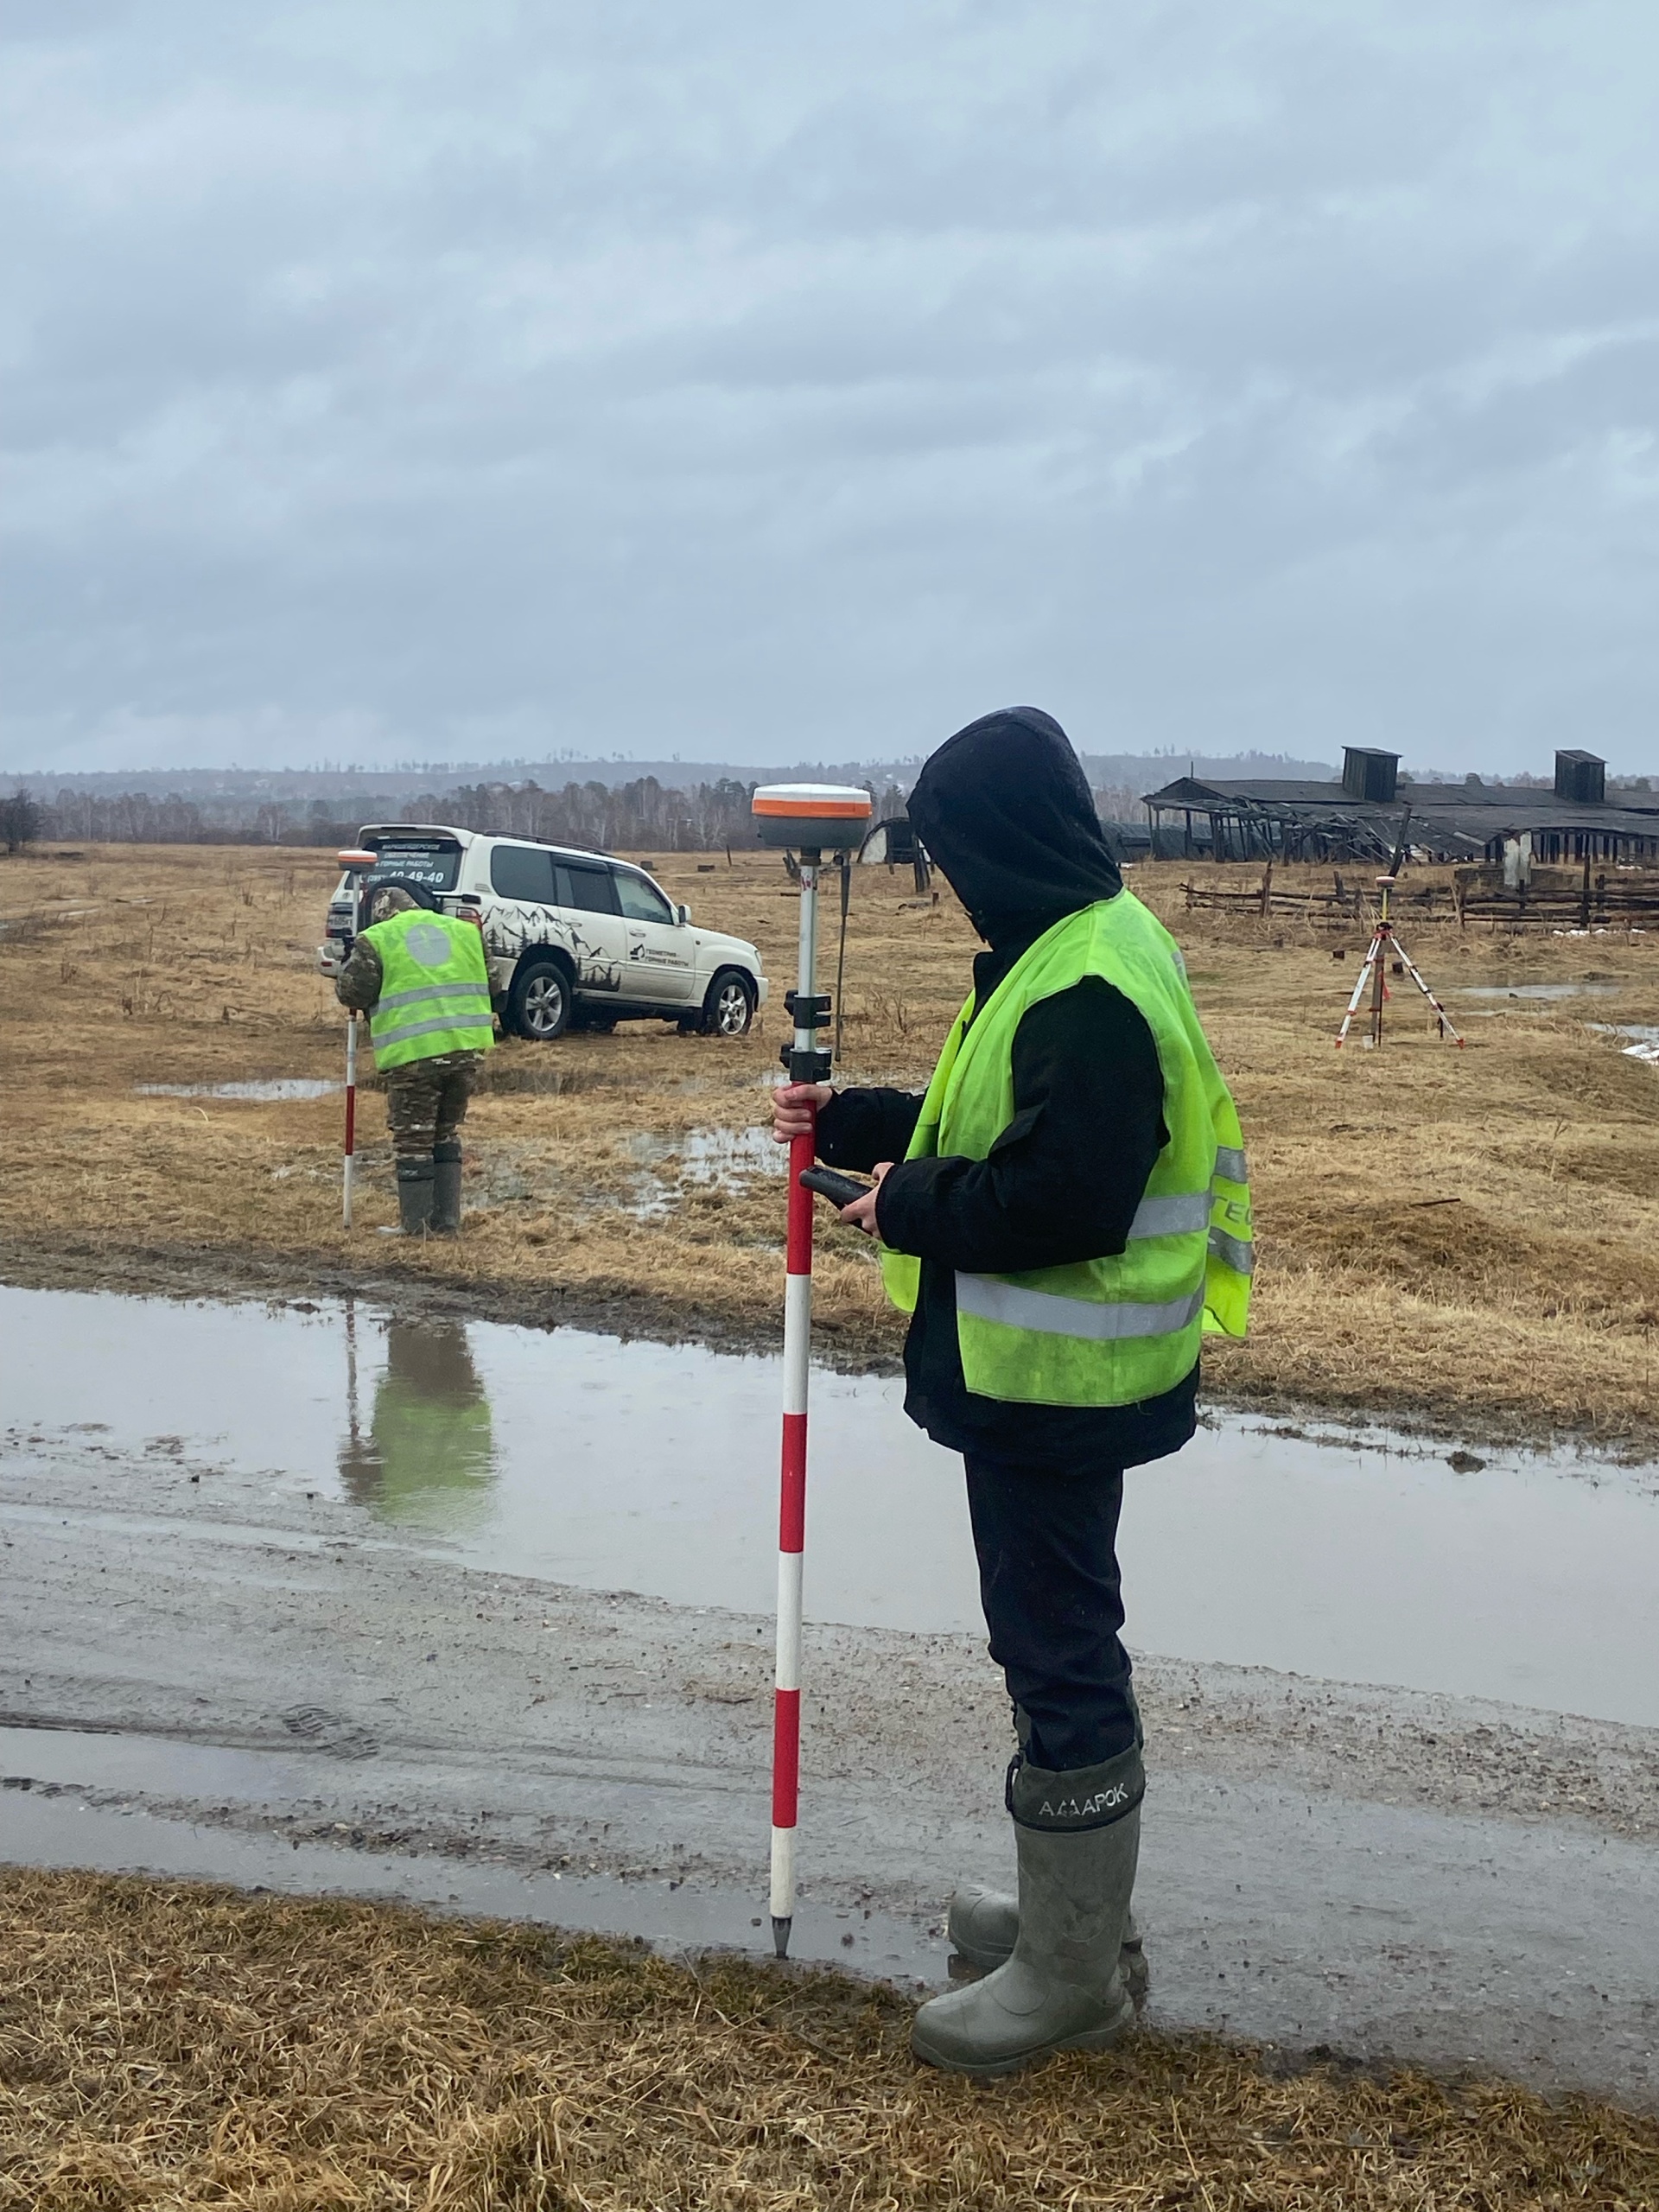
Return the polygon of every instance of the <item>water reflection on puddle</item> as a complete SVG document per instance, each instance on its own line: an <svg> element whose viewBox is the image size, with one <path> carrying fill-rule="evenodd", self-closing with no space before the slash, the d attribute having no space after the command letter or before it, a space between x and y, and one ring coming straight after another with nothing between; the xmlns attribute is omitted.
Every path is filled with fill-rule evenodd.
<svg viewBox="0 0 1659 2212"><path fill-rule="evenodd" d="M787 1168L787 1152L773 1142L769 1126L734 1128L697 1127L671 1137L647 1132L636 1133L626 1140L627 1154L649 1172L629 1210L642 1218L656 1217L668 1211L679 1189L717 1190L729 1193L741 1193L756 1177L782 1179Z"/></svg>
<svg viewBox="0 0 1659 2212"><path fill-rule="evenodd" d="M319 1078L276 1078L217 1084L135 1084L136 1094L152 1096L201 1097L260 1103L277 1103L317 1099L344 1090L342 1082Z"/></svg>
<svg viewBox="0 0 1659 2212"><path fill-rule="evenodd" d="M1580 996L1618 995L1626 987L1619 982L1561 982L1511 984L1454 985L1446 995L1462 998L1550 1001Z"/></svg>
<svg viewBox="0 0 1659 2212"><path fill-rule="evenodd" d="M0 1289L0 1322L9 1346L8 1458L55 1449L141 1455L154 1475L124 1474L121 1508L218 1529L232 1522L304 1529L308 1491L351 1502L375 1531L493 1570L763 1614L771 1609L774 1572L778 1363L674 1346L478 1323L400 1322L361 1306L301 1312ZM1296 1436L1229 1420L1200 1434L1182 1455L1129 1475L1122 1543L1133 1643L1153 1652L1496 1698L1659 1726L1659 1503L1653 1471L1510 1460L1454 1472L1442 1455ZM806 1605L814 1619L934 1631L981 1627L958 1464L909 1426L894 1380L816 1376Z"/></svg>

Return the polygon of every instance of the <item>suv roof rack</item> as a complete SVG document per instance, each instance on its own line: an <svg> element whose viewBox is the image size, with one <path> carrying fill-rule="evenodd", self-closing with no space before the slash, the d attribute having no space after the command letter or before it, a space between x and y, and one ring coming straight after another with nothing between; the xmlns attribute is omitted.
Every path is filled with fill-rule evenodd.
<svg viewBox="0 0 1659 2212"><path fill-rule="evenodd" d="M520 842L589 858L597 858L631 867L637 865L604 849L582 847L571 842L514 831L475 831L451 824L425 823L383 823L365 825L362 836L439 836L461 839L487 839Z"/></svg>

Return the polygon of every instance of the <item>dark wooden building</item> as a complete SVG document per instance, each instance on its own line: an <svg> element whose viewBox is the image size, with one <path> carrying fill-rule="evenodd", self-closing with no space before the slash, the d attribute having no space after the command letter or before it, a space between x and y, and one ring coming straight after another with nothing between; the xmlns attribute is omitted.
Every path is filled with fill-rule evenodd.
<svg viewBox="0 0 1659 2212"><path fill-rule="evenodd" d="M1516 839L1528 839L1532 860L1547 864L1590 860L1659 864L1659 795L1606 794L1604 761L1583 751L1557 752L1554 788L1485 783L1472 775L1458 783L1418 782L1398 776L1398 754L1348 747L1340 781L1319 782L1288 779L1209 780L1184 777L1143 798L1154 850L1160 856L1323 861L1389 859L1409 806L1408 846L1420 860L1499 862Z"/></svg>

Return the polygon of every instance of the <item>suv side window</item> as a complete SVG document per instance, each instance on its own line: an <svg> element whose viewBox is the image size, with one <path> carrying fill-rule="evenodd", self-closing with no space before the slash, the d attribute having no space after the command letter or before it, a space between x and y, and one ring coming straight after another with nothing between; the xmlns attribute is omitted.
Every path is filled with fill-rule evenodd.
<svg viewBox="0 0 1659 2212"><path fill-rule="evenodd" d="M618 871L615 879L623 917L635 921L658 923L672 925L676 918L674 912L658 889L645 878L626 871Z"/></svg>
<svg viewBox="0 0 1659 2212"><path fill-rule="evenodd" d="M491 888L497 896L542 905L557 904L551 854L531 847L503 844L493 848L490 864Z"/></svg>
<svg viewBox="0 0 1659 2212"><path fill-rule="evenodd" d="M599 865L559 863L556 869L560 905L575 910L615 915L620 912L614 878L609 869Z"/></svg>

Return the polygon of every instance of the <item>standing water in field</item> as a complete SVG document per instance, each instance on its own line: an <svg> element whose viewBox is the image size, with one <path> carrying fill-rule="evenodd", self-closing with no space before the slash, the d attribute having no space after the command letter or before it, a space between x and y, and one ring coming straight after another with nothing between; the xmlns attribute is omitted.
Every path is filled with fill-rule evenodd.
<svg viewBox="0 0 1659 2212"><path fill-rule="evenodd" d="M5 1456L15 1476L36 1455L135 1461L124 1509L192 1530L304 1529L308 1497L346 1499L362 1513L365 1537L431 1549L490 1570L760 1615L770 1611L776 1564L775 1362L577 1333L391 1318L359 1305L293 1309L0 1289L0 1321L10 1351ZM1659 1725L1659 1497L1654 1471L1510 1456L1455 1471L1442 1452L1373 1433L1356 1441L1288 1435L1229 1417L1201 1433L1178 1458L1129 1473L1122 1523L1129 1640L1142 1651L1496 1699L1648 1726ZM979 1629L976 1577L957 1463L903 1419L897 1382L820 1373L816 1378L806 1611L813 1619L926 1631Z"/></svg>

